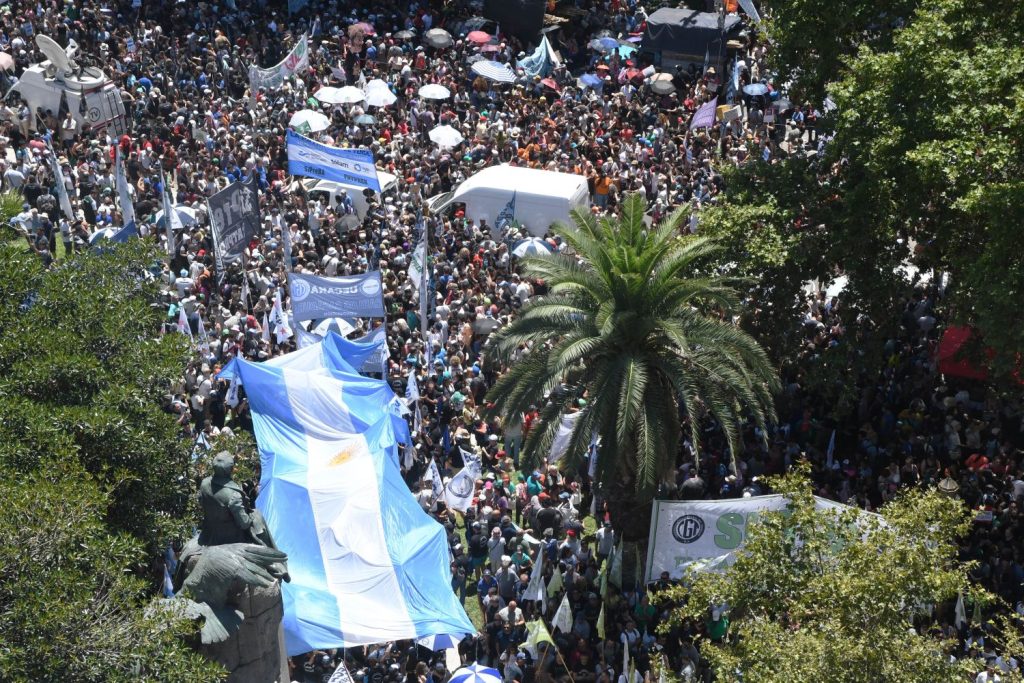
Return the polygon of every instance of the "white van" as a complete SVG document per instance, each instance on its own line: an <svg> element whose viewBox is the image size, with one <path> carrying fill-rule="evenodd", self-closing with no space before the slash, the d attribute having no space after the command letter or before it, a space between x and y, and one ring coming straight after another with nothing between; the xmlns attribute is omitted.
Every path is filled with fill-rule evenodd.
<svg viewBox="0 0 1024 683"><path fill-rule="evenodd" d="M505 165L499 165L483 169L464 181L452 191L427 200L431 214L443 213L454 203L466 204L465 215L475 221L486 220L494 232L498 232L498 223L510 219L522 226L532 235L540 237L546 234L553 223L573 224L570 213L573 208L588 210L591 204L587 179L580 175Z"/></svg>
<svg viewBox="0 0 1024 683"><path fill-rule="evenodd" d="M368 210L368 203L361 187L349 185L332 181L304 178L299 181L305 190L310 201L318 201L324 206L335 206L341 190L344 189L351 200L357 215L360 219L365 218ZM377 169L377 177L381 187L381 195L386 196L397 188L398 177Z"/></svg>
<svg viewBox="0 0 1024 683"><path fill-rule="evenodd" d="M7 104L17 104L14 94L26 100L32 113L29 123L30 129L35 130L39 122L35 114L40 108L43 113L50 111L56 116L61 110L62 99L66 101L66 106L81 128L87 124L94 130L110 129L111 134L122 135L126 130L125 110L119 88L100 70L93 67L80 67L68 56L63 48L45 36L37 35L36 43L49 59L26 69L18 81L7 94Z"/></svg>

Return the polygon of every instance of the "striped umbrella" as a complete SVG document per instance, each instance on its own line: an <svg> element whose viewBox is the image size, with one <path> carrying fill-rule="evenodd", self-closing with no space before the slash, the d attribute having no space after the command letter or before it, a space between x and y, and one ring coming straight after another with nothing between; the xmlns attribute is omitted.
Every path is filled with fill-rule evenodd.
<svg viewBox="0 0 1024 683"><path fill-rule="evenodd" d="M436 634L417 639L417 643L422 646L433 651L438 651L457 647L461 640L460 636L445 634Z"/></svg>
<svg viewBox="0 0 1024 683"><path fill-rule="evenodd" d="M480 61L473 64L471 68L473 72L489 80L502 83L513 83L516 79L516 75L512 68L505 64L495 61Z"/></svg>
<svg viewBox="0 0 1024 683"><path fill-rule="evenodd" d="M495 669L483 666L477 663L461 668L454 672L448 683L502 683L503 678L501 673Z"/></svg>

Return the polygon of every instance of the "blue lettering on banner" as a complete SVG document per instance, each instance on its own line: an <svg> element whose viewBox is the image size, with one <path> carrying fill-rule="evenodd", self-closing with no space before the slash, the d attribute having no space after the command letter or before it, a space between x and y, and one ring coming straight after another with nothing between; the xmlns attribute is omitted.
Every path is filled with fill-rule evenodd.
<svg viewBox="0 0 1024 683"><path fill-rule="evenodd" d="M337 182L371 189L377 192L381 191L373 154L368 150L355 150L330 147L297 134L289 130L287 136L288 169L290 174Z"/></svg>

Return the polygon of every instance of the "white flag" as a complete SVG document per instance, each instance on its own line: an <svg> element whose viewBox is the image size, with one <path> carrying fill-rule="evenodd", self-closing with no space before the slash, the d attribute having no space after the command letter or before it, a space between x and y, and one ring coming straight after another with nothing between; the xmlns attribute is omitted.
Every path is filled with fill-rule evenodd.
<svg viewBox="0 0 1024 683"><path fill-rule="evenodd" d="M523 594L523 599L538 601L541 603L541 614L546 613L546 590L543 578L543 559L544 547L542 544L538 551L538 555L534 563L529 583Z"/></svg>
<svg viewBox="0 0 1024 683"><path fill-rule="evenodd" d="M471 505L476 483L482 472L479 459L466 459L464 468L450 480L443 492L443 499L448 507L465 513Z"/></svg>
<svg viewBox="0 0 1024 683"><path fill-rule="evenodd" d="M65 215L69 221L74 221L75 217L73 209L71 205L66 186L62 168L53 149L49 138L44 138L46 142L51 168L53 174L60 205Z"/></svg>
<svg viewBox="0 0 1024 683"><path fill-rule="evenodd" d="M827 448L826 459L826 468L831 469L833 464L836 438L836 430L833 428Z"/></svg>
<svg viewBox="0 0 1024 683"><path fill-rule="evenodd" d="M336 669L328 680L328 683L353 683L353 680L343 660L338 664Z"/></svg>
<svg viewBox="0 0 1024 683"><path fill-rule="evenodd" d="M288 323L287 317L284 315L279 288L275 293L275 298L271 313L270 320L277 343L282 344L293 336L294 333Z"/></svg>
<svg viewBox="0 0 1024 683"><path fill-rule="evenodd" d="M176 253L175 236L175 231L181 231L183 228L180 218L177 213L172 198L172 193L162 169L161 171L161 182L163 190L162 202L162 206L169 258L173 259Z"/></svg>
<svg viewBox="0 0 1024 683"><path fill-rule="evenodd" d="M226 404L234 409L239 403L239 389L240 383L237 376L231 379L225 399Z"/></svg>
<svg viewBox="0 0 1024 683"><path fill-rule="evenodd" d="M955 626L959 629L967 625L967 621L965 605L962 591L958 592L958 596L955 607Z"/></svg>
<svg viewBox="0 0 1024 683"><path fill-rule="evenodd" d="M210 348L209 339L201 314L198 320L198 327L197 334L199 341L199 347L201 352L205 354L210 354Z"/></svg>
<svg viewBox="0 0 1024 683"><path fill-rule="evenodd" d="M410 370L407 381L405 396L407 405L411 410L414 403L418 402L420 396L417 383L415 370Z"/></svg>
<svg viewBox="0 0 1024 683"><path fill-rule="evenodd" d="M179 314L177 322L177 332L188 335L191 340L192 338L192 333L183 307L179 307Z"/></svg>
<svg viewBox="0 0 1024 683"><path fill-rule="evenodd" d="M552 622L552 628L561 630L565 634L570 633L572 629L573 621L568 595L566 592Z"/></svg>
<svg viewBox="0 0 1024 683"><path fill-rule="evenodd" d="M608 581L620 589L622 588L622 548L620 543L618 547L614 547L609 562L610 566L608 574Z"/></svg>
<svg viewBox="0 0 1024 683"><path fill-rule="evenodd" d="M121 149L119 144L116 148L115 171L115 182L118 194L121 211L123 218L123 225L127 225L136 220L133 204L121 157Z"/></svg>
<svg viewBox="0 0 1024 683"><path fill-rule="evenodd" d="M431 459L426 477L431 483L434 498L437 499L442 495L444 488L443 481L438 468L434 459Z"/></svg>
<svg viewBox="0 0 1024 683"><path fill-rule="evenodd" d="M264 312L262 322L262 332L261 337L264 342L270 342L271 338L271 333L269 320L266 312Z"/></svg>
<svg viewBox="0 0 1024 683"><path fill-rule="evenodd" d="M292 252L290 228L286 225L282 227L282 236L284 255L284 264L286 271L290 273L292 270Z"/></svg>

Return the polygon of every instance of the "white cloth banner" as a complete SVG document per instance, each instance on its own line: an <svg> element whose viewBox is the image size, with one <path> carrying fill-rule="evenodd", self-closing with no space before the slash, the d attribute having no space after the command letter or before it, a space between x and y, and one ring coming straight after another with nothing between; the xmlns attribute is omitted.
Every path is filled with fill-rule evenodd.
<svg viewBox="0 0 1024 683"><path fill-rule="evenodd" d="M674 579L681 578L689 566L695 563L702 571L722 569L732 563L735 551L745 544L748 526L761 512L785 510L786 500L781 494L745 498L709 501L654 501L648 548L646 583L656 580L664 570ZM817 509L847 510L848 506L815 496Z"/></svg>
<svg viewBox="0 0 1024 683"><path fill-rule="evenodd" d="M260 68L254 65L249 68L250 87L254 91L261 88L271 89L280 87L285 79L308 67L309 63L308 36L304 33L286 58L275 66L265 69Z"/></svg>
<svg viewBox="0 0 1024 683"><path fill-rule="evenodd" d="M552 442L548 458L549 463L554 464L564 456L568 449L573 431L576 423L582 413L577 412L568 414L563 416L557 432Z"/></svg>
<svg viewBox="0 0 1024 683"><path fill-rule="evenodd" d="M572 633L573 619L568 594L566 593L563 598L555 615L552 621L552 629L558 629L564 634Z"/></svg>

